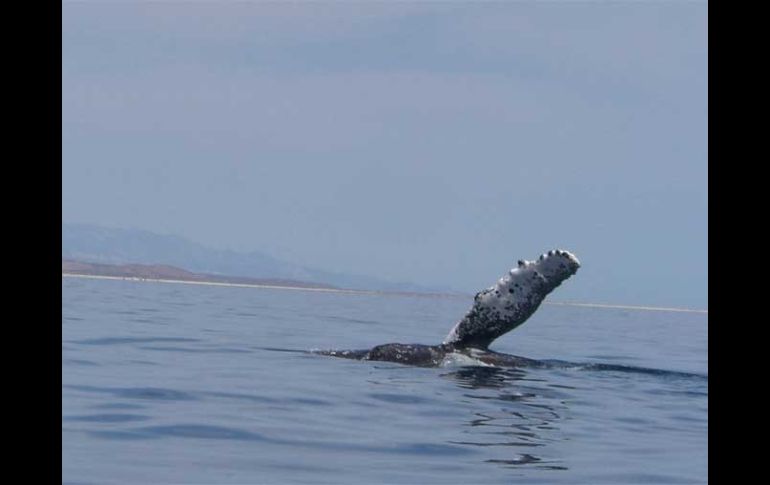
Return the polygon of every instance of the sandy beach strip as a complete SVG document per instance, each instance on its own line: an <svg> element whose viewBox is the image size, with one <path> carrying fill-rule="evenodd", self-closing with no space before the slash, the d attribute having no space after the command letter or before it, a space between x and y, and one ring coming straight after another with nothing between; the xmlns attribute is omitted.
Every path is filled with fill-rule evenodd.
<svg viewBox="0 0 770 485"><path fill-rule="evenodd" d="M545 304L567 306L603 308L616 309L643 310L650 311L680 312L691 313L699 313L708 314L708 310L694 309L683 308L665 307L639 306L590 303L566 302L545 302Z"/></svg>
<svg viewBox="0 0 770 485"><path fill-rule="evenodd" d="M93 279L120 280L127 281L146 282L182 284L210 286L241 287L290 290L341 293L372 294L385 293L375 291L344 289L303 287L295 286L286 286L262 284L237 283L202 281L163 279L115 276L90 275L71 273L62 273L62 277L69 277Z"/></svg>

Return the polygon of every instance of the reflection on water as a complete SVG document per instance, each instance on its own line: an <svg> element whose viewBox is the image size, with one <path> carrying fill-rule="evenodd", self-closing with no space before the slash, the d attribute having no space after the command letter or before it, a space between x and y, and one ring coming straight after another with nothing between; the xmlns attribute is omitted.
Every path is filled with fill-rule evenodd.
<svg viewBox="0 0 770 485"><path fill-rule="evenodd" d="M550 442L560 439L558 422L562 419L560 411L566 407L561 401L552 402L554 398L547 390L543 392L534 385L543 381L528 376L525 369L508 369L489 367L465 367L441 375L446 378L453 381L461 388L474 391L462 395L468 398L489 401L496 401L505 405L496 412L476 412L468 422L470 439L462 441L450 441L454 444L481 447L510 447L509 458L488 459L483 461L507 467L532 466L538 468L557 470L568 470L567 466L557 460L547 460L533 450L546 446ZM525 448L527 453L516 453L520 448Z"/></svg>
<svg viewBox="0 0 770 485"><path fill-rule="evenodd" d="M509 382L514 380L523 378L526 372L522 369L505 369L493 367L465 367L442 375L442 377L448 378L455 381L459 387L473 389L501 388L510 386Z"/></svg>

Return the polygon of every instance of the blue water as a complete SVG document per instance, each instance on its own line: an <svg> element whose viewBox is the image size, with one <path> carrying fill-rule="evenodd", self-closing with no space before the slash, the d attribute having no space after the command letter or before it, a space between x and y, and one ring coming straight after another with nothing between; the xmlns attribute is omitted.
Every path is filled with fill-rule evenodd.
<svg viewBox="0 0 770 485"><path fill-rule="evenodd" d="M62 468L64 483L223 484L392 484L543 483L547 484L706 483L708 454L707 314L544 305L526 324L495 342L493 350L531 358L625 366L614 370L581 366L515 369L472 367L414 368L395 364L339 359L290 350L365 348L387 342L438 344L471 304L471 298L350 294L69 278L62 278Z"/></svg>

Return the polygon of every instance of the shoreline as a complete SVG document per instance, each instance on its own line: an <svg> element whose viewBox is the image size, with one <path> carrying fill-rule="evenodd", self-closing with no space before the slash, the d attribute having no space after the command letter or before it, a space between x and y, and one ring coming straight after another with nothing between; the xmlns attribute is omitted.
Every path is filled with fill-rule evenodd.
<svg viewBox="0 0 770 485"><path fill-rule="evenodd" d="M62 277L69 277L93 279L119 280L128 281L211 286L238 287L252 288L319 292L386 296L391 295L403 296L465 298L471 295L453 294L405 292L330 288L321 288L244 283L233 283L206 281L199 281L132 277L92 275L62 272ZM708 310L667 307L660 307L591 303L547 301L542 304L549 305L615 309L675 312L708 314Z"/></svg>
<svg viewBox="0 0 770 485"><path fill-rule="evenodd" d="M379 294L383 292L367 290L360 290L329 288L322 288L295 286L288 286L248 283L236 283L205 281L148 278L125 276L92 275L62 272L62 277L70 277L94 279L121 280L125 281L146 282L199 285L210 286L243 287L270 289L295 290L323 292L354 293L369 294Z"/></svg>
<svg viewBox="0 0 770 485"><path fill-rule="evenodd" d="M545 304L565 306L586 307L598 308L619 309L640 310L673 312L696 313L708 314L708 310L683 308L669 307L636 306L632 305L618 305L612 304L590 303L568 302L543 302Z"/></svg>

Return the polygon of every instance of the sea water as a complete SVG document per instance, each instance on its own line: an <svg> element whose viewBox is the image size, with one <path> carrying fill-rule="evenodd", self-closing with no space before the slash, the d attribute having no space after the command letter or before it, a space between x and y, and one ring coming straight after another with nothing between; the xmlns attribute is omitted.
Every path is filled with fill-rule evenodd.
<svg viewBox="0 0 770 485"><path fill-rule="evenodd" d="M310 349L361 349L388 342L439 344L472 303L472 297L341 293L76 278L62 278L62 482L73 484L408 484L533 483L556 484L706 483L708 421L707 314L544 305L522 326L492 343L493 350L536 359L556 359L562 363L548 368L504 369L451 363L441 368L418 368L383 362L345 360L308 353Z"/></svg>

